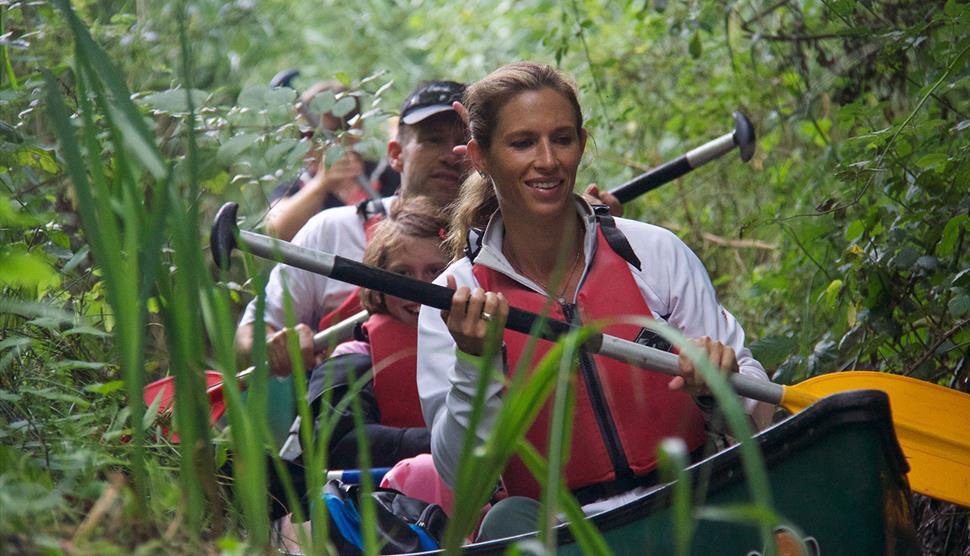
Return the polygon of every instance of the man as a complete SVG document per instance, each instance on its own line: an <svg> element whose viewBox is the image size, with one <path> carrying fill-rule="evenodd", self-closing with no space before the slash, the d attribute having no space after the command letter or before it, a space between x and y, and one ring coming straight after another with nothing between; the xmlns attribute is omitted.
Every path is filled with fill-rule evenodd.
<svg viewBox="0 0 970 556"><path fill-rule="evenodd" d="M450 81L431 81L419 85L402 104L397 138L388 141L387 156L390 166L401 174L400 197L431 196L444 207L453 200L468 168L466 158L453 150L465 144L467 131L463 121L454 110L453 103L461 100L465 85ZM291 366L287 342L284 288L292 300L296 324L291 330L298 335L304 365L308 370L314 366L313 329L321 317L345 300L356 287L279 263L273 270L266 288L267 355L271 373L280 376L289 375ZM393 199L388 197L380 202L370 202L360 207L348 206L325 210L312 217L293 239L293 243L307 248L336 254L354 260L360 260L366 243L365 224L369 217L386 211ZM247 361L253 346L256 299L247 306L236 332L235 341L237 352Z"/></svg>

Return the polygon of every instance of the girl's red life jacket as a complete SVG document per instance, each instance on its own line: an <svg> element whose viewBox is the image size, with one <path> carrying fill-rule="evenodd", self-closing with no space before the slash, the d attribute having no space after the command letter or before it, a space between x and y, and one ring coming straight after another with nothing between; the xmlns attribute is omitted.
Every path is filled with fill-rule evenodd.
<svg viewBox="0 0 970 556"><path fill-rule="evenodd" d="M651 472L657 465L656 447L664 437L675 436L683 438L691 452L706 441L703 415L687 393L668 391L669 376L634 367L605 357L584 353L580 360L587 362L574 377L575 399L571 440L571 456L565 464L564 475L568 486L572 490L633 475L639 477ZM564 320L564 313L578 313L583 323L603 319L609 322L622 315L651 316L650 311L624 259L613 250L599 226L597 249L589 272L578 293L576 306L563 307L553 302L550 317ZM475 264L472 271L485 291L502 291L512 306L539 313L547 306L547 298L492 269ZM503 478L509 494L538 498L541 488L520 459L514 458L504 471ZM525 437L545 456L548 452L549 428L552 410L550 401L542 409ZM509 372L518 368L518 362L529 339L527 335L507 330L504 335ZM603 329L604 333L634 341L640 330L638 326L626 323L611 323ZM538 340L532 360L526 371L535 367L552 345L548 340Z"/></svg>
<svg viewBox="0 0 970 556"><path fill-rule="evenodd" d="M322 331L343 321L349 318L363 310L360 299L360 288L354 288L348 295L340 305L336 308L322 317L318 324L318 330Z"/></svg>
<svg viewBox="0 0 970 556"><path fill-rule="evenodd" d="M317 330L323 330L355 315L363 309L360 302L360 288L355 288L339 306L326 314L319 320ZM382 204L377 202L378 210L370 209L371 203L368 199L358 205L358 212L365 235L365 245L369 244L374 234L376 225L386 217Z"/></svg>
<svg viewBox="0 0 970 556"><path fill-rule="evenodd" d="M370 344L374 372L373 385L375 395L381 415L381 424L401 428L425 427L416 381L417 330L386 314L374 314L363 325Z"/></svg>

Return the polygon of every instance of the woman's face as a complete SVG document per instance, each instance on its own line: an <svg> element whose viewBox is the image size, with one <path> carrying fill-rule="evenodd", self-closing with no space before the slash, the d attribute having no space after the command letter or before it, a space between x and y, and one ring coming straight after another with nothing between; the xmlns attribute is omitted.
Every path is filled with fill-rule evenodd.
<svg viewBox="0 0 970 556"><path fill-rule="evenodd" d="M559 92L549 89L523 92L513 97L499 110L490 148L486 152L475 142L469 145L469 153L476 167L485 171L493 179L504 218L519 216L527 218L567 214L571 209L577 170L587 141L585 130L577 130L575 112L569 100Z"/></svg>
<svg viewBox="0 0 970 556"><path fill-rule="evenodd" d="M447 261L440 248L441 241L431 238L404 238L399 247L390 253L387 261L386 270L424 281L429 282L436 278L447 265ZM385 296L385 304L389 313L395 318L410 326L416 327L420 304L412 302L391 296Z"/></svg>

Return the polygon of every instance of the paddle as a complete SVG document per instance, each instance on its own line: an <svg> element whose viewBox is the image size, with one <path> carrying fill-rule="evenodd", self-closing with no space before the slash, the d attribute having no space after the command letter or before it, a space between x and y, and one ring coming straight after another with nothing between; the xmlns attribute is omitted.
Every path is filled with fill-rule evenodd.
<svg viewBox="0 0 970 556"><path fill-rule="evenodd" d="M748 398L779 405L793 412L798 412L827 394L860 388L882 390L889 396L898 439L912 469L910 476L912 490L970 507L970 395L896 375L850 371L820 376L797 385L787 386L761 381L739 374L732 374L727 378L737 393ZM314 251L256 233L238 230L235 219L238 205L228 202L220 210L213 225L210 246L217 266L227 269L231 252L238 242L253 254L335 279L441 309L449 309L453 290L378 269L332 254ZM589 351L640 367L673 375L680 374L676 355L605 334L596 334L584 345ZM506 328L529 334L541 316L511 307ZM546 318L539 332L540 337L552 340L576 328L568 323Z"/></svg>
<svg viewBox="0 0 970 556"><path fill-rule="evenodd" d="M742 112L732 112L735 123L734 130L702 145L673 160L667 162L609 191L623 204L634 198L669 182L709 162L722 156L737 146L740 152L741 159L744 163L750 160L754 152L755 133L752 124Z"/></svg>
<svg viewBox="0 0 970 556"><path fill-rule="evenodd" d="M352 337L353 331L357 324L364 321L368 315L365 310L356 314L319 332L313 336L313 346L315 353ZM146 405L150 407L159 399L158 412L160 417L168 417L174 410L174 376L169 376L146 385L143 393ZM207 386L206 393L210 407L210 423L215 423L221 418L225 411L225 402L223 396L223 382L221 373L207 369L205 373ZM256 367L252 366L236 374L236 378L242 388ZM178 437L172 434L172 441L178 441Z"/></svg>

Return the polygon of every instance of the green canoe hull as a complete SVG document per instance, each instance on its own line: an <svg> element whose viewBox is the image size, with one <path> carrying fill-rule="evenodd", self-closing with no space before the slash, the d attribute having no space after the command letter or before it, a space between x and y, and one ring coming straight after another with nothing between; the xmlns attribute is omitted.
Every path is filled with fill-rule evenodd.
<svg viewBox="0 0 970 556"><path fill-rule="evenodd" d="M775 510L821 554L879 555L920 553L909 517L907 467L894 434L886 395L875 391L857 391L830 396L756 436L766 460ZM668 485L628 504L590 518L615 554L675 554L675 533L670 507L672 486ZM737 446L713 456L689 468L696 495L700 481L706 481L704 506L717 506L751 502L741 471L740 451ZM696 522L691 545L691 554L749 555L765 553L764 543L754 525L702 520ZM530 538L526 536L466 546L465 554L501 554L514 542ZM564 525L557 528L559 555L582 554Z"/></svg>

